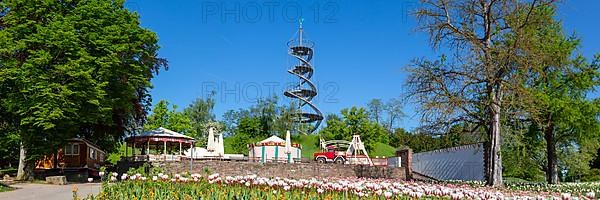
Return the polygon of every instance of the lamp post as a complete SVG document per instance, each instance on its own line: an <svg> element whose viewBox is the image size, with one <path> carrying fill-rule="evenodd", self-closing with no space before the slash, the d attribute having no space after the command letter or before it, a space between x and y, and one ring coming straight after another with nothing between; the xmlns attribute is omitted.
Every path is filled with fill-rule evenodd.
<svg viewBox="0 0 600 200"><path fill-rule="evenodd" d="M193 140L191 143L190 156L190 170L189 174L191 175L192 174L193 166L193 162L194 150L195 149L194 146L193 142L194 144Z"/></svg>
<svg viewBox="0 0 600 200"><path fill-rule="evenodd" d="M137 132L141 131L142 129L142 127L141 127L137 125L136 125L131 132L132 132L133 136L132 137L132 157L133 161L136 161L135 152L135 148L136 138L135 138L137 134ZM127 148L127 145L126 146Z"/></svg>

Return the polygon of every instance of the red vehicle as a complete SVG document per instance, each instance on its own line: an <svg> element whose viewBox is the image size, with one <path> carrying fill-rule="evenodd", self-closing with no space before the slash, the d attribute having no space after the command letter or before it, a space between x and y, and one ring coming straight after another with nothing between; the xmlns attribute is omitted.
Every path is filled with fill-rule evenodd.
<svg viewBox="0 0 600 200"><path fill-rule="evenodd" d="M327 151L323 152L316 152L312 155L316 161L320 163L329 163L344 164L347 160L345 151L336 151L336 148L332 145L328 146L327 147Z"/></svg>
<svg viewBox="0 0 600 200"><path fill-rule="evenodd" d="M343 140L337 140L325 141L321 139L321 148L326 151L321 152L317 152L313 154L314 160L320 163L352 164L360 164L373 165L372 161L369 157L359 135L353 135L353 139L352 142L347 141Z"/></svg>

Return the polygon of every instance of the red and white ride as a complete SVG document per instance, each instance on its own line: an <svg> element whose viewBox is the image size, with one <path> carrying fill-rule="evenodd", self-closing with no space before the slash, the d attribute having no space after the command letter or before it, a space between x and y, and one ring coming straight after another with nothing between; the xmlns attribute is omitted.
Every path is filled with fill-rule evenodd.
<svg viewBox="0 0 600 200"><path fill-rule="evenodd" d="M372 161L369 157L364 145L361 140L359 135L353 135L353 140L350 142L343 140L339 140L323 141L321 138L321 147L324 151L320 152L316 152L313 154L314 160L320 163L352 164L363 165L373 165ZM344 151L339 151L342 149L347 149Z"/></svg>

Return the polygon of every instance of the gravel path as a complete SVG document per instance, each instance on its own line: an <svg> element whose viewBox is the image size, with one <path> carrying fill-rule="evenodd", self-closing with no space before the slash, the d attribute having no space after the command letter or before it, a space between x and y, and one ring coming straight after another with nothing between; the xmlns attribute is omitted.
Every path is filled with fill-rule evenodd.
<svg viewBox="0 0 600 200"><path fill-rule="evenodd" d="M0 192L0 200L36 200L40 199L49 200L68 200L73 199L72 194L73 187L77 187L79 197L85 197L91 194L98 195L101 185L100 183L76 184L60 185L38 184L28 183L19 184L11 185L11 186L17 189L7 192Z"/></svg>

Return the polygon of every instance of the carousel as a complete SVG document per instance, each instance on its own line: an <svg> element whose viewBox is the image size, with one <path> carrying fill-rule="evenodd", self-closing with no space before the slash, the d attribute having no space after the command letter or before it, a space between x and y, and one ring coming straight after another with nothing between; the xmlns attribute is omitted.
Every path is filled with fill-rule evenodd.
<svg viewBox="0 0 600 200"><path fill-rule="evenodd" d="M136 135L128 137L125 139L127 146L132 148L130 160L135 161L178 161L185 158L184 151L193 147L195 141L194 138L176 132L165 128L159 128L151 131L145 132L140 135Z"/></svg>
<svg viewBox="0 0 600 200"><path fill-rule="evenodd" d="M257 143L248 145L249 151L249 160L251 161L264 163L269 162L281 162L288 163L301 162L301 150L302 148L300 144L294 143L291 142L291 135L288 130L286 134L286 139L284 140L275 135L268 138Z"/></svg>

